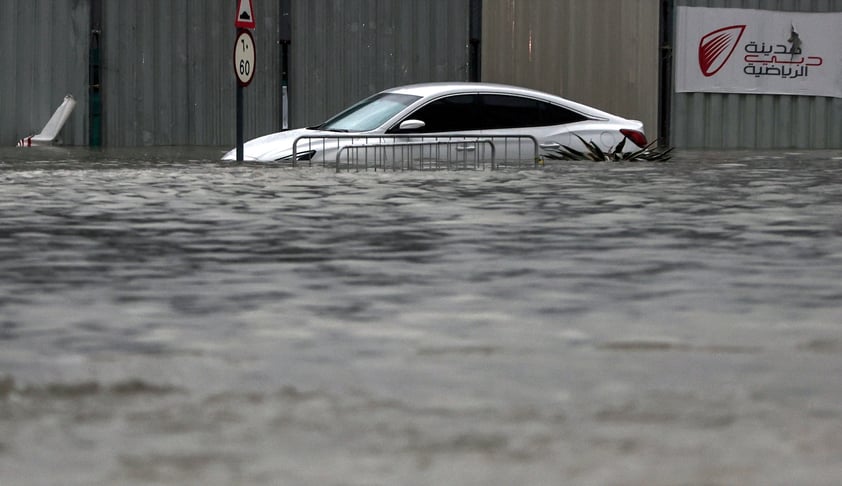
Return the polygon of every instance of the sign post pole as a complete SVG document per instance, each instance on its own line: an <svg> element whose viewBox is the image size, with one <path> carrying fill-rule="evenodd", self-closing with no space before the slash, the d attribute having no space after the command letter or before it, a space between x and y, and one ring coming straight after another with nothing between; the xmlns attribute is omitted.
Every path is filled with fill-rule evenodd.
<svg viewBox="0 0 842 486"><path fill-rule="evenodd" d="M244 98L243 94L244 90L243 86L237 83L236 92L236 161L243 161L244 157L244 138L243 127L244 109L243 111Z"/></svg>
<svg viewBox="0 0 842 486"><path fill-rule="evenodd" d="M255 42L251 32L255 27L254 10L252 0L237 0L238 6L235 22L238 33L235 42L233 59L235 75L237 79L236 94L236 161L244 161L244 88L252 82L256 64Z"/></svg>

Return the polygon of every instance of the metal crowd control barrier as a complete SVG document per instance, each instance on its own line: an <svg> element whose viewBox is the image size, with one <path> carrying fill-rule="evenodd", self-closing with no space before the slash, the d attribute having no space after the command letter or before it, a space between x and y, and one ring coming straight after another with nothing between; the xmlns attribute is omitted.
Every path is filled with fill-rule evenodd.
<svg viewBox="0 0 842 486"><path fill-rule="evenodd" d="M468 169L481 170L488 167L492 170L509 167L533 167L539 163L539 146L536 138L529 135L515 135L505 134L482 136L449 135L444 136L370 135L358 134L307 135L299 137L293 143L292 163L305 162L312 166L314 162L327 166L333 162L336 171L349 170L453 170Z"/></svg>
<svg viewBox="0 0 842 486"><path fill-rule="evenodd" d="M342 147L336 153L336 170L341 171L343 167L347 170L367 170L371 168L375 170L442 170L475 169L485 168L486 162L490 163L492 171L495 167L495 144L489 140L462 141L402 142L383 145L350 145ZM487 153L491 156L487 159L483 156Z"/></svg>

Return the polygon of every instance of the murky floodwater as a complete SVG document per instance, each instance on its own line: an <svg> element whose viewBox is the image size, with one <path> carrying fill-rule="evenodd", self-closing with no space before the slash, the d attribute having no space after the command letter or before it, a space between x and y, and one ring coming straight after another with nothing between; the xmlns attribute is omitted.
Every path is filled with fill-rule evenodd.
<svg viewBox="0 0 842 486"><path fill-rule="evenodd" d="M218 163L219 150L0 150L0 485L288 484L293 485L837 485L842 474L842 153L684 153L668 164L558 164L534 171L473 171L336 174L326 169Z"/></svg>

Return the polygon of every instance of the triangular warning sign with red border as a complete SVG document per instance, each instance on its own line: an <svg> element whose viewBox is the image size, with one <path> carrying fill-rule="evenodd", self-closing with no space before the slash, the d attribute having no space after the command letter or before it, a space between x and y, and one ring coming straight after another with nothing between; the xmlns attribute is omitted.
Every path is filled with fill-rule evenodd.
<svg viewBox="0 0 842 486"><path fill-rule="evenodd" d="M239 0L239 4L235 21L235 28L254 29L255 27L255 22L253 4L253 0Z"/></svg>

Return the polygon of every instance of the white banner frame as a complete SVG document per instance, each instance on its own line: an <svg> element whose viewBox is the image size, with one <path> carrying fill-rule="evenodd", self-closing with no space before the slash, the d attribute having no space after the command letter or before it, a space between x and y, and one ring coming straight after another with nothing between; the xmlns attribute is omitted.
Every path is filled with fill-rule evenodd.
<svg viewBox="0 0 842 486"><path fill-rule="evenodd" d="M678 7L676 17L675 92L693 92L764 94L818 96L842 98L842 12L812 13L726 8Z"/></svg>

